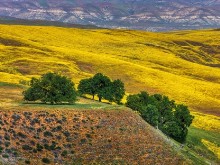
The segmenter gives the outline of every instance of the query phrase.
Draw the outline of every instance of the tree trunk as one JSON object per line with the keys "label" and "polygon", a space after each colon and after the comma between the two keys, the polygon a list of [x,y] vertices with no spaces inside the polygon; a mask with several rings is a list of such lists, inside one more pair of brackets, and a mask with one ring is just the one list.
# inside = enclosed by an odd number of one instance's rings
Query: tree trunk
{"label": "tree trunk", "polygon": [[94,100],[94,93],[92,99]]}
{"label": "tree trunk", "polygon": [[99,102],[101,102],[102,97],[99,97]]}

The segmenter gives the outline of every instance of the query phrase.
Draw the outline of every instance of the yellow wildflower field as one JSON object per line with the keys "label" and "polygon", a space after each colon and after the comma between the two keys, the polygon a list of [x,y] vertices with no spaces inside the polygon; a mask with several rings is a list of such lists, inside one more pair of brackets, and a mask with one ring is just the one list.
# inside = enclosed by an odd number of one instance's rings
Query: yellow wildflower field
{"label": "yellow wildflower field", "polygon": [[215,144],[208,141],[209,140],[202,139],[202,143],[211,151],[218,157],[219,160],[220,158],[220,147]]}
{"label": "yellow wildflower field", "polygon": [[151,93],[161,93],[166,95],[180,103],[186,104],[192,109],[202,112],[219,116],[220,102],[220,72],[218,67],[214,67],[220,65],[220,52],[218,44],[220,40],[218,36],[220,32],[216,30],[205,30],[159,33],[154,33],[141,31],[123,30],[97,29],[80,29],[56,27],[9,25],[0,25],[0,68],[1,82],[5,82],[18,83],[33,76],[38,76],[49,71],[59,72],[71,77],[76,84],[83,78],[88,77],[95,73],[100,72],[108,75],[113,79],[120,79],[125,82],[126,89],[128,93],[135,93],[145,89]]}
{"label": "yellow wildflower field", "polygon": [[214,116],[215,115],[210,115],[199,113],[194,112],[192,113],[195,117],[193,121],[193,124],[191,124],[195,127],[209,131],[209,130],[217,132],[220,132],[220,117]]}

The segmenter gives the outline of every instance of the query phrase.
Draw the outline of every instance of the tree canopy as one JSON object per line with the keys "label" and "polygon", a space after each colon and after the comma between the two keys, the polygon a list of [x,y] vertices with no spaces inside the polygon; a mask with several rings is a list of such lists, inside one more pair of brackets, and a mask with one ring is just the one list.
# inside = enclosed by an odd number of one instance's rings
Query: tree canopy
{"label": "tree canopy", "polygon": [[80,95],[85,94],[89,94],[93,96],[93,100],[96,93],[96,90],[94,85],[93,84],[92,78],[88,78],[90,79],[84,79],[80,80],[78,87],[78,91]]}
{"label": "tree canopy", "polygon": [[121,103],[121,101],[123,97],[125,94],[124,83],[120,80],[115,80],[112,82],[109,77],[106,76],[101,73],[97,73],[91,78],[86,79],[82,79],[79,83],[78,88],[78,90],[81,95],[85,94],[89,94],[93,96],[93,100],[94,98],[94,96],[97,95],[99,99],[100,103],[103,98],[111,102]]}
{"label": "tree canopy", "polygon": [[[184,142],[186,138],[188,132],[188,128],[191,124],[194,117],[190,113],[188,107],[182,104],[176,104],[174,100],[171,100],[166,96],[159,94],[150,95],[146,92],[143,91],[137,94],[127,96],[126,106],[134,110],[139,112],[143,119],[152,125],[158,128],[163,132],[169,136],[180,142]],[[55,104],[64,102],[73,103],[77,100],[76,99],[77,93],[74,87],[74,83],[66,77],[55,73],[48,73],[43,75],[38,79],[33,77],[30,82],[30,88],[29,88],[23,92],[24,100],[29,101],[41,101],[45,103],[50,102],[48,103]],[[100,102],[104,99],[108,100],[110,102],[114,102],[120,104],[123,97],[124,97],[125,93],[124,83],[118,79],[113,81],[107,76],[100,73],[96,73],[93,77],[80,80],[78,87],[78,91],[80,95],[87,94],[91,94],[94,100],[95,95],[98,97]]]}
{"label": "tree canopy", "polygon": [[193,118],[194,118],[190,113],[187,106],[180,104],[176,104],[174,100],[170,100],[167,96],[165,96],[158,94],[150,95],[146,92],[142,92],[134,95],[130,95],[127,97],[127,101],[126,106],[127,106],[134,110],[139,112],[143,119],[145,120],[152,125],[159,128],[160,130],[169,136],[180,142],[184,142],[188,132],[188,128],[192,122]]}
{"label": "tree canopy", "polygon": [[76,99],[77,94],[75,89],[74,84],[71,80],[64,76],[54,73],[47,73],[43,75],[38,79],[36,78],[32,78],[30,82],[30,88],[23,92],[24,98],[24,100],[29,101],[41,101],[45,103],[50,102],[51,104],[64,102],[73,103],[77,100]]}

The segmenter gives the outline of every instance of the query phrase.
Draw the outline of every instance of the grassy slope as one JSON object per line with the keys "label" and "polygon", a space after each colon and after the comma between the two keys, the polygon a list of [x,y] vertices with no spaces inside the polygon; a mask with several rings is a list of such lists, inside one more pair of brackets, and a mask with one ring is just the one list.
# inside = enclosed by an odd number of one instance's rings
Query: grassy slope
{"label": "grassy slope", "polygon": [[[216,159],[220,144],[215,137],[219,138],[219,122],[220,94],[220,75],[219,68],[209,66],[219,66],[219,49],[218,45],[219,41],[218,35],[219,31],[210,30],[177,32],[167,33],[153,33],[137,31],[117,30],[95,30],[71,29],[52,27],[44,27],[14,26],[0,25],[0,61],[0,81],[12,83],[24,83],[20,80],[29,80],[30,76],[35,76],[50,71],[54,71],[61,72],[73,78],[73,81],[77,83],[81,78],[87,77],[97,72],[103,72],[113,79],[118,78],[122,79],[126,83],[126,88],[129,93],[139,92],[141,90],[149,90],[151,93],[156,92],[163,93],[180,102],[189,105],[191,110],[202,112],[201,113],[193,112],[196,116],[194,126],[200,131],[191,128],[189,137],[189,143],[191,142],[198,148],[193,148],[196,152],[200,152],[200,147],[210,153],[206,156],[210,159]],[[2,101],[1,106],[12,105],[15,103],[7,98],[1,97]],[[212,145],[205,145],[201,142],[202,138],[209,141]],[[213,135],[212,138],[205,136],[206,131]],[[199,143],[192,141],[193,137],[199,139]],[[0,94],[8,91],[3,89]],[[207,113],[213,115],[204,115],[203,113]],[[17,95],[16,90],[12,95]]]}

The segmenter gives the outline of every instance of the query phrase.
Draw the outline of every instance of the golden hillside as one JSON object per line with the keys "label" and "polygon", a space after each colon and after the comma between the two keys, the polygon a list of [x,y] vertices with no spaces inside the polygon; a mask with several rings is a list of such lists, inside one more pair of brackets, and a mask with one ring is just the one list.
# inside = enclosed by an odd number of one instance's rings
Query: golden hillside
{"label": "golden hillside", "polygon": [[219,116],[220,102],[220,52],[219,47],[220,39],[219,37],[220,31],[216,30],[204,30],[163,33],[153,33],[141,31],[97,29],[74,29],[70,28],[9,25],[0,25],[0,82],[20,83],[34,76],[50,71],[60,72],[70,76],[76,84],[80,79],[90,76],[95,73],[101,72],[109,76],[113,79],[119,78],[125,82],[127,93],[134,93],[142,90],[146,90],[150,92],[155,92],[162,93],[181,103],[189,105],[192,110],[213,114]]}

